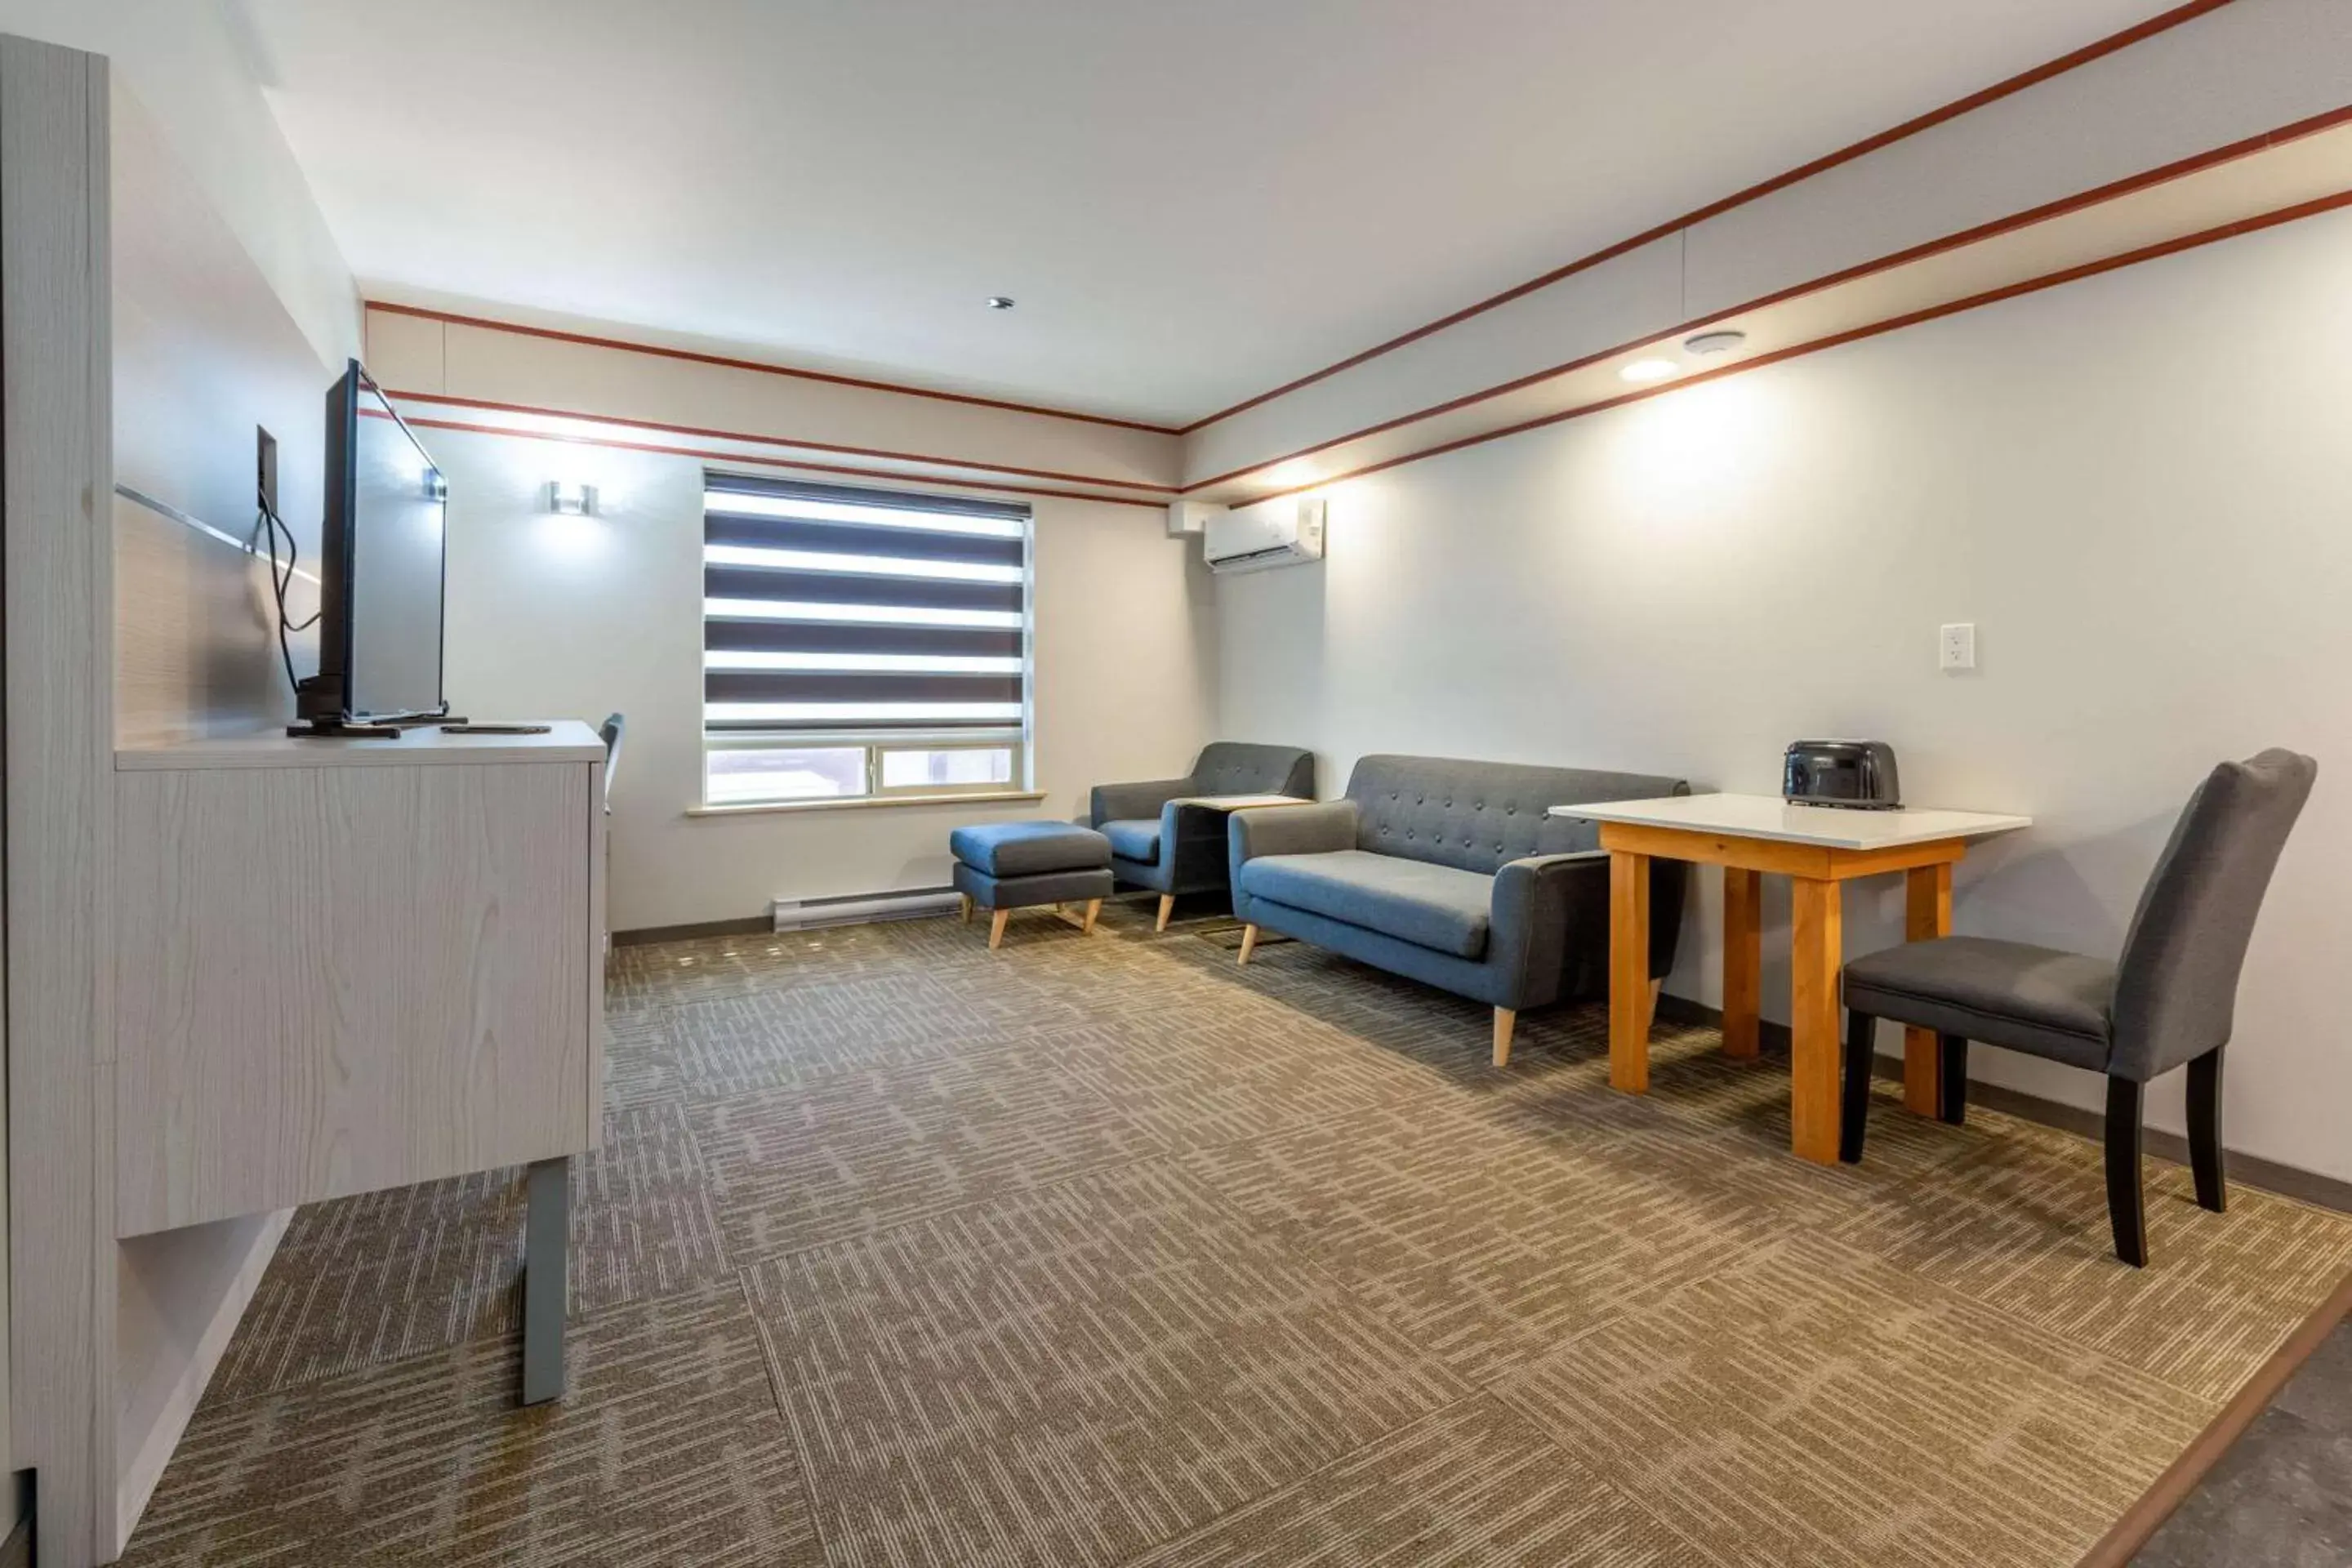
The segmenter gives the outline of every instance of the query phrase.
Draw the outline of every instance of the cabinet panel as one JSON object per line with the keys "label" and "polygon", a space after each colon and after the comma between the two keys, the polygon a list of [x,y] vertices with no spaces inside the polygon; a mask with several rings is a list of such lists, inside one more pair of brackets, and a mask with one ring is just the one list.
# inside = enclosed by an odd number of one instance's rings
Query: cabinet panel
{"label": "cabinet panel", "polygon": [[132,771],[117,774],[119,1234],[129,1236],[569,1152],[578,1148],[592,1076],[591,960],[592,765],[505,764]]}

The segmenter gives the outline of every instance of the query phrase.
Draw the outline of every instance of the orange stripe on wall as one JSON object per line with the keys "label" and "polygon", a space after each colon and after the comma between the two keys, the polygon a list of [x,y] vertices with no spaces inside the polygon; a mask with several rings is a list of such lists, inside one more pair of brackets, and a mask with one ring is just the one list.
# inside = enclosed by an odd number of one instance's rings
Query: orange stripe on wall
{"label": "orange stripe on wall", "polygon": [[527,430],[479,423],[421,416],[406,420],[412,426],[694,458],[719,465],[740,464],[880,479],[900,483],[940,485],[999,493],[1097,502],[1163,510],[1165,501],[1045,488],[1004,484],[716,451],[696,447]]}
{"label": "orange stripe on wall", "polygon": [[1342,360],[1185,425],[1177,433],[1188,434],[1348,370],[1545,288],[1627,252],[1904,140],[2093,62],[2233,3],[2230,0],[2194,0],[2053,60],[1588,255]]}
{"label": "orange stripe on wall", "polygon": [[1740,363],[1450,441],[1368,464],[1304,484],[1254,495],[1245,504],[1318,490],[1346,481],[1639,402],[2138,264],[2352,206],[2352,189],[2266,214],[2134,250],[1759,355]]}
{"label": "orange stripe on wall", "polygon": [[2352,122],[2352,104],[2000,219],[1994,220],[1653,331],[1599,351],[1292,450],[1187,484],[1188,493],[1521,390],[1648,344],[1675,339],[1717,322],[2050,221]]}
{"label": "orange stripe on wall", "polygon": [[441,311],[426,308],[373,300],[365,302],[365,310],[513,334],[838,385],[1171,436],[1181,433],[1172,427],[1126,419],[786,366],[768,363]]}
{"label": "orange stripe on wall", "polygon": [[748,433],[421,392],[388,391],[385,395],[394,399],[527,416],[567,419],[711,439],[772,445],[840,455],[870,458],[1081,484],[1144,490],[1173,496],[1175,486],[1007,465],[971,459],[835,444],[793,437]]}

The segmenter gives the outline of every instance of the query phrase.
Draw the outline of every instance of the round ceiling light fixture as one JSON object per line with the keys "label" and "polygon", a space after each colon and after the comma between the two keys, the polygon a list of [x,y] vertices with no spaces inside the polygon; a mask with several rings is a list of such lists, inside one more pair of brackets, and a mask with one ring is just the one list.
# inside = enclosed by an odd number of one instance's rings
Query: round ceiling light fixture
{"label": "round ceiling light fixture", "polygon": [[993,310],[1008,310],[1015,307],[1016,301],[1010,296],[995,295],[987,297],[984,302],[988,309]]}
{"label": "round ceiling light fixture", "polygon": [[1622,379],[1636,384],[1657,382],[1670,377],[1679,373],[1681,367],[1674,361],[1659,357],[1648,357],[1637,360],[1622,367],[1619,373]]}
{"label": "round ceiling light fixture", "polygon": [[1738,348],[1746,342],[1746,333],[1734,330],[1717,330],[1699,333],[1685,341],[1683,345],[1687,352],[1703,356],[1722,353]]}

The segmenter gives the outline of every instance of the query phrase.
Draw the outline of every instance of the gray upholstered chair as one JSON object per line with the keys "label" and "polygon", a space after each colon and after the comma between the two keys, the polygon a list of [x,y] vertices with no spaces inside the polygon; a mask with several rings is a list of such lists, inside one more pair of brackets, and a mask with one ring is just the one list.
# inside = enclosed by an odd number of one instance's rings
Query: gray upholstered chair
{"label": "gray upholstered chair", "polygon": [[2219,764],[2191,797],[2146,886],[2117,962],[1992,939],[1952,935],[1889,949],[1845,965],[1844,999],[1848,1009],[1841,1153],[1849,1162],[1862,1156],[1875,1023],[1883,1017],[1940,1034],[1942,1119],[1958,1124],[1965,1114],[1967,1043],[1974,1038],[2107,1076],[2105,1140],[2107,1194],[2116,1253],[2136,1268],[2147,1261],[2140,1151],[2145,1083],[2179,1066],[2189,1067],[2189,1132],[2196,1191],[2200,1205],[2220,1213],[2226,1204],[2221,1121],[2221,1067],[2245,952],[2276,861],[2316,777],[2313,759],[2275,748],[2247,761]]}
{"label": "gray upholstered chair", "polygon": [[1092,794],[1089,825],[1110,840],[1116,880],[1153,889],[1160,895],[1156,927],[1165,930],[1178,895],[1224,890],[1227,884],[1227,812],[1212,807],[1186,807],[1178,803],[1189,797],[1274,795],[1312,800],[1316,787],[1313,752],[1303,748],[1220,741],[1205,746],[1190,774],[1179,779],[1096,786]]}

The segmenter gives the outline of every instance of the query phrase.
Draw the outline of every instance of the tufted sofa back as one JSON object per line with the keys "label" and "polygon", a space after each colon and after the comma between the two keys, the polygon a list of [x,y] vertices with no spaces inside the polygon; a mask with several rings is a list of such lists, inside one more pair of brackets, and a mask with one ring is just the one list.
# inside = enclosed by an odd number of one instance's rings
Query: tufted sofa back
{"label": "tufted sofa back", "polygon": [[1549,806],[1583,802],[1649,798],[1689,793],[1686,782],[1670,777],[1466,760],[1369,754],[1357,762],[1346,794],[1359,807],[1358,847],[1491,875],[1513,858],[1597,848],[1597,829],[1592,823],[1550,818]]}
{"label": "tufted sofa back", "polygon": [[1313,752],[1300,748],[1248,742],[1217,742],[1205,745],[1191,775],[1192,792],[1201,795],[1287,794],[1308,799],[1314,796]]}

